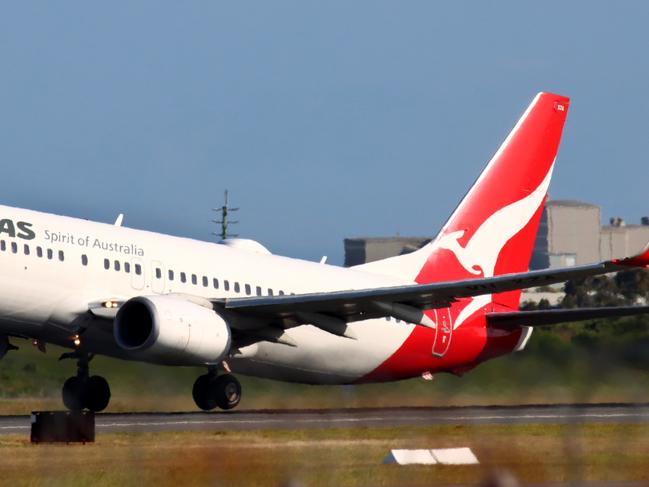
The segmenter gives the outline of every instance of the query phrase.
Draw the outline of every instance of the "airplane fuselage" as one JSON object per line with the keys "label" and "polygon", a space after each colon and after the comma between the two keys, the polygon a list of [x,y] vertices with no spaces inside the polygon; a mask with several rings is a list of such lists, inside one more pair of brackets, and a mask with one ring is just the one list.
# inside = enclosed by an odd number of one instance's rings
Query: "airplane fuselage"
{"label": "airplane fuselage", "polygon": [[[0,334],[29,337],[67,347],[74,347],[72,339],[83,320],[82,347],[84,351],[133,360],[144,360],[140,355],[121,349],[114,339],[111,321],[94,317],[88,312],[89,304],[110,299],[123,301],[136,296],[175,294],[196,296],[210,299],[309,293],[394,286],[413,283],[399,278],[273,255],[265,252],[194,240],[10,207],[0,206]],[[337,336],[310,325],[301,325],[285,331],[298,346],[262,341],[231,350],[227,361],[234,372],[289,381],[332,384],[401,379],[441,371],[461,373],[487,358],[510,352],[521,344],[521,333],[488,328],[482,314],[478,313],[454,330],[453,318],[466,303],[461,300],[450,307],[427,311],[441,325],[432,329],[390,318],[381,318],[350,323],[356,339]],[[179,363],[176,365],[202,365],[197,363]]]}

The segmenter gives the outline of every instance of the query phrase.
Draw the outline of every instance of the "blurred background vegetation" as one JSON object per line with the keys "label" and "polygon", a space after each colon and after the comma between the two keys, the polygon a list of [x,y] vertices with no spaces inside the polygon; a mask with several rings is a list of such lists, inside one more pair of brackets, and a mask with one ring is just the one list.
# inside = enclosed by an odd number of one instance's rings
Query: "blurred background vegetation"
{"label": "blurred background vegetation", "polygon": [[[432,382],[416,379],[394,383],[353,386],[308,386],[242,377],[243,398],[239,408],[398,406],[418,406],[576,402],[646,402],[649,398],[649,315],[571,323],[535,330],[525,351],[484,363],[461,378],[439,373]],[[180,368],[128,362],[97,356],[91,363],[91,373],[105,376],[110,382],[113,395],[108,411],[196,410],[190,395],[193,382],[204,370],[197,368]],[[24,413],[37,408],[61,408],[60,389],[64,380],[75,372],[75,361],[57,361],[62,349],[48,345],[46,354],[41,353],[26,340],[14,340],[21,350],[9,353],[0,363],[0,413]],[[644,304],[649,293],[649,272],[629,271],[610,277],[605,276],[566,283],[562,307],[629,305]],[[522,307],[528,309],[548,307],[548,303],[542,300],[538,303],[525,302]]]}

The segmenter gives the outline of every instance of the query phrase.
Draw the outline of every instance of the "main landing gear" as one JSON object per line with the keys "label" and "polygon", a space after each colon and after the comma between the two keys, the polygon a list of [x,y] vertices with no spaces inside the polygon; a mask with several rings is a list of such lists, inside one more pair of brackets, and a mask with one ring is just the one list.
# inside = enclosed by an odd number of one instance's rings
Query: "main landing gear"
{"label": "main landing gear", "polygon": [[88,363],[95,355],[78,352],[63,353],[60,359],[69,358],[77,358],[77,375],[69,378],[65,381],[62,390],[62,397],[65,407],[73,411],[77,411],[87,409],[94,412],[98,412],[104,410],[109,403],[111,394],[109,385],[105,378],[101,376],[90,376]]}
{"label": "main landing gear", "polygon": [[224,410],[228,410],[237,406],[241,399],[241,386],[238,380],[231,374],[218,375],[217,370],[211,367],[208,373],[200,376],[195,381],[192,392],[193,398],[197,406],[201,409],[207,411],[211,410],[217,407]]}

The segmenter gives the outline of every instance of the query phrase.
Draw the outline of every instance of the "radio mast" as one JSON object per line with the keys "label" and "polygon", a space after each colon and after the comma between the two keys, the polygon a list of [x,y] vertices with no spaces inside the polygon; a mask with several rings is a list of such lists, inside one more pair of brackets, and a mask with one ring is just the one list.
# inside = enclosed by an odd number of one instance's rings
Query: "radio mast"
{"label": "radio mast", "polygon": [[219,220],[212,220],[212,222],[220,226],[220,232],[212,232],[213,235],[219,236],[221,240],[225,240],[231,237],[237,237],[239,234],[232,234],[228,232],[228,226],[240,223],[237,221],[233,221],[229,220],[229,213],[238,211],[240,208],[233,208],[229,207],[228,194],[227,188],[224,193],[224,204],[219,208],[213,208],[212,210],[216,212],[220,213],[221,219]]}

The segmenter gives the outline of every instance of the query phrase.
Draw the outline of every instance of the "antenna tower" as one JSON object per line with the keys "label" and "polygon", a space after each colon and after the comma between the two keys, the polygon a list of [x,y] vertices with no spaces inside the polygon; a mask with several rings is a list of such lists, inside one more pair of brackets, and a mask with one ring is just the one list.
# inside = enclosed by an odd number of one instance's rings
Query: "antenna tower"
{"label": "antenna tower", "polygon": [[220,232],[212,232],[213,235],[219,236],[221,240],[225,240],[230,237],[237,237],[239,234],[232,234],[228,232],[229,225],[238,224],[238,221],[232,221],[228,219],[229,213],[238,211],[240,208],[233,208],[229,207],[228,196],[228,190],[225,190],[224,195],[224,204],[219,208],[213,208],[213,211],[220,213],[221,219],[219,220],[212,220],[212,222],[221,226]]}

